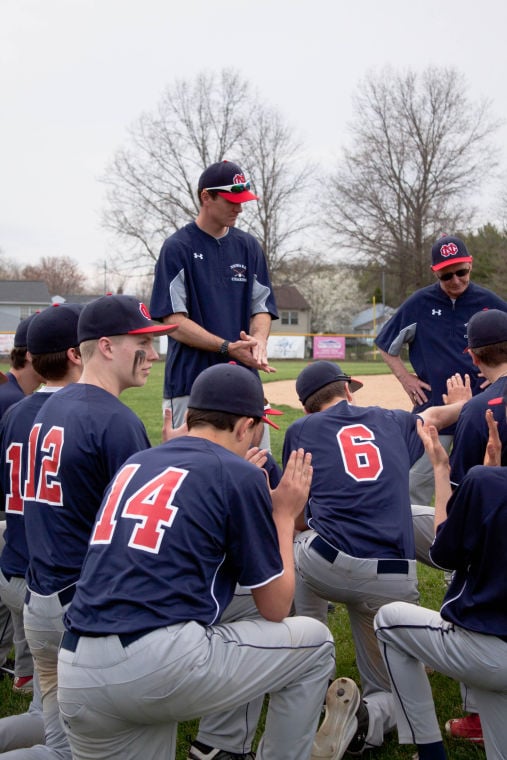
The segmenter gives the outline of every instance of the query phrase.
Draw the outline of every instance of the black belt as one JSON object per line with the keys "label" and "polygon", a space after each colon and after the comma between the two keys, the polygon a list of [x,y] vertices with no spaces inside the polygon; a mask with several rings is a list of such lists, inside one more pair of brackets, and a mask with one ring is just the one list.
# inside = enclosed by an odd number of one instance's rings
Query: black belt
{"label": "black belt", "polygon": [[[71,602],[74,595],[76,587],[74,583],[73,585],[68,587],[57,593],[58,598],[63,607],[70,602]],[[27,588],[25,599],[25,603],[28,604],[31,596],[31,591]]]}
{"label": "black belt", "polygon": [[[82,635],[84,636],[96,638],[93,634],[78,634],[67,630],[63,635],[61,643],[61,648],[75,653],[79,641]],[[118,634],[118,637],[122,646],[126,647],[150,632],[148,629],[130,634]],[[100,634],[97,636],[107,635],[109,634]]]}
{"label": "black belt", "polygon": [[[409,561],[401,559],[377,559],[377,573],[382,574],[408,574],[409,570]],[[312,540],[310,547],[315,550],[318,554],[332,564],[341,551],[332,546],[318,535]]]}

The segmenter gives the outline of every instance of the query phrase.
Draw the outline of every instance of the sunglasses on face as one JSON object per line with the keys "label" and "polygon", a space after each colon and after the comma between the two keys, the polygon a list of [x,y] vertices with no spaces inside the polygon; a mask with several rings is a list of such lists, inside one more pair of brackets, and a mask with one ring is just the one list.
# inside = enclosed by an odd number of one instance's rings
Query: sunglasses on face
{"label": "sunglasses on face", "polygon": [[449,281],[455,276],[459,278],[464,277],[470,272],[470,268],[463,268],[450,273],[445,273],[439,276],[438,275],[438,279],[442,281]]}
{"label": "sunglasses on face", "polygon": [[241,193],[245,191],[250,190],[251,185],[250,181],[245,181],[247,182],[232,184],[233,185],[211,187],[205,188],[208,190],[223,191],[233,193]]}

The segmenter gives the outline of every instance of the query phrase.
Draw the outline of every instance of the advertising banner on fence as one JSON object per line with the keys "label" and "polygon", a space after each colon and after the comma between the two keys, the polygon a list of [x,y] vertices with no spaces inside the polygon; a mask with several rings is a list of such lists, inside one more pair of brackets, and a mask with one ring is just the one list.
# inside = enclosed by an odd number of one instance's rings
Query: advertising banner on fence
{"label": "advertising banner on fence", "polygon": [[323,335],[313,337],[313,359],[344,359],[346,354],[345,336],[336,335]]}
{"label": "advertising banner on fence", "polygon": [[303,359],[305,355],[305,336],[274,335],[270,335],[268,339],[267,351],[269,359]]}
{"label": "advertising banner on fence", "polygon": [[14,343],[14,333],[0,333],[0,354],[8,355],[13,347]]}

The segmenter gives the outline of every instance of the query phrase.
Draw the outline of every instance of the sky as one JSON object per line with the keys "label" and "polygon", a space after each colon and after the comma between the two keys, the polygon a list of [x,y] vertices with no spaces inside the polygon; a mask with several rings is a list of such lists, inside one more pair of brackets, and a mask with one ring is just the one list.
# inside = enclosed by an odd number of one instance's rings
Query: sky
{"label": "sky", "polygon": [[[347,126],[352,115],[352,97],[362,79],[386,65],[418,71],[430,66],[454,66],[465,76],[471,100],[490,99],[494,118],[507,121],[507,48],[505,38],[507,3],[503,0],[354,0],[234,0],[0,0],[0,249],[6,257],[22,264],[35,263],[43,256],[70,256],[90,277],[106,269],[109,255],[122,247],[101,225],[105,188],[99,180],[117,150],[128,144],[128,130],[144,112],[154,111],[166,87],[179,79],[192,79],[200,73],[232,67],[268,102],[275,106],[307,147],[309,155],[330,169],[348,137]],[[507,137],[507,126],[503,126],[495,139],[502,148]]]}

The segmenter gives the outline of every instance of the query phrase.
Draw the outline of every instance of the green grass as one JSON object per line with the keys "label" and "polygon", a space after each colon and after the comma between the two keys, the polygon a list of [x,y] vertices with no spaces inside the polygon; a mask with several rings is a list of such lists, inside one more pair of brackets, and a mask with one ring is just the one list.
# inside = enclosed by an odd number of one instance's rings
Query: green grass
{"label": "green grass", "polygon": [[[122,400],[134,409],[144,422],[153,445],[160,443],[162,418],[161,407],[162,393],[163,363],[159,362],[154,367],[145,389],[131,389],[122,394]],[[347,614],[343,605],[336,605],[336,610],[329,617],[329,625],[335,639],[337,660],[336,675],[350,677],[357,681],[358,677]],[[438,715],[443,729],[446,719],[461,715],[461,704],[458,684],[435,672],[430,676]],[[442,573],[419,564],[421,604],[435,609],[439,608],[445,589]],[[0,716],[24,711],[28,705],[28,698],[12,693],[10,678],[5,677],[0,682]],[[386,740],[383,747],[370,756],[375,760],[407,760],[413,756],[413,747],[399,747],[395,734]],[[281,431],[271,430],[271,443],[274,456],[280,461],[284,432],[291,422],[301,415],[299,411],[287,406],[280,406],[285,415],[277,419]],[[451,741],[447,745],[448,756],[453,760],[475,760],[486,757],[482,748],[470,746],[462,742]],[[275,362],[278,372],[274,375],[262,377],[263,382],[294,379],[306,361],[289,361]],[[186,760],[188,744],[186,736],[195,736],[197,729],[197,720],[180,724],[176,760]],[[384,364],[370,362],[358,363],[342,362],[343,370],[354,375],[387,373]]]}
{"label": "green grass", "polygon": [[[263,383],[275,382],[282,380],[295,380],[299,373],[311,360],[274,360],[270,363],[276,369],[276,373],[261,373],[261,378]],[[353,375],[369,375],[390,374],[390,372],[382,360],[374,361],[354,361],[340,360],[339,364],[341,368],[345,373]]]}

